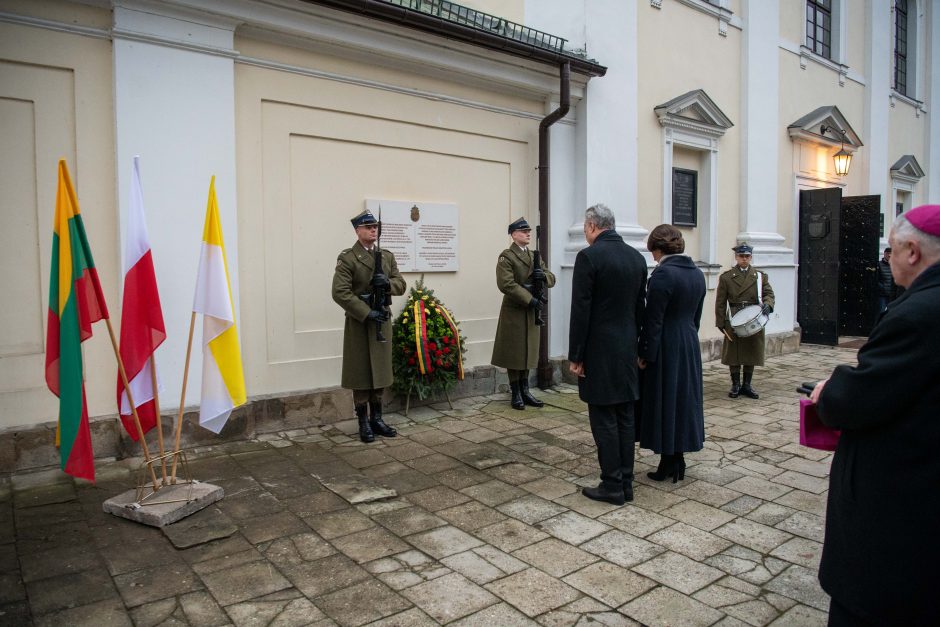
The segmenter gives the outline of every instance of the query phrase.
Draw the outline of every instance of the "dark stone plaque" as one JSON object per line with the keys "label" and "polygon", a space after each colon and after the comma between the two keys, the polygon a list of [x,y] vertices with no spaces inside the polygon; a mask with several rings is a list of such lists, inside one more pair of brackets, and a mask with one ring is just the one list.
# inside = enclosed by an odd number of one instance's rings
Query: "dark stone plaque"
{"label": "dark stone plaque", "polygon": [[673,225],[697,227],[697,171],[673,167],[672,200]]}

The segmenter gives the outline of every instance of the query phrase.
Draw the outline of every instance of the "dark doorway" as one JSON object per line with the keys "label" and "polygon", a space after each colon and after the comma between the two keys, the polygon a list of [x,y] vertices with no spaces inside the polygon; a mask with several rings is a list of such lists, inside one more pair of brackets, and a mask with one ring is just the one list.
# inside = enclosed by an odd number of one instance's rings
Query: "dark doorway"
{"label": "dark doorway", "polygon": [[800,229],[797,318],[801,328],[801,340],[806,343],[836,345],[839,335],[869,335],[877,314],[876,291],[880,205],[880,196],[842,197],[839,188],[800,191],[799,223]]}

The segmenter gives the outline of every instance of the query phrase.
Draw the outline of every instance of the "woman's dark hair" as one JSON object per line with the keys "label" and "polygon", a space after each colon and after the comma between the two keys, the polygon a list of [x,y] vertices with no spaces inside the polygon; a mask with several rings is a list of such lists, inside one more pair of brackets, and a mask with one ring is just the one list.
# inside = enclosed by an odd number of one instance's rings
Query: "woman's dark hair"
{"label": "woman's dark hair", "polygon": [[679,254],[684,252],[685,248],[685,242],[681,232],[676,227],[666,224],[661,224],[653,229],[648,238],[647,243],[647,248],[650,252],[658,250],[665,254]]}

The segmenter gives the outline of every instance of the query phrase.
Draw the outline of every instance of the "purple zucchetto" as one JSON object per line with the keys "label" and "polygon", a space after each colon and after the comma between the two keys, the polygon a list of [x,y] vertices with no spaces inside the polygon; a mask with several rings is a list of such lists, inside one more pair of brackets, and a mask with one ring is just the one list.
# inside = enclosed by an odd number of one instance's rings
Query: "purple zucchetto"
{"label": "purple zucchetto", "polygon": [[940,237],[940,205],[921,205],[902,214],[914,227],[923,232],[935,236]]}

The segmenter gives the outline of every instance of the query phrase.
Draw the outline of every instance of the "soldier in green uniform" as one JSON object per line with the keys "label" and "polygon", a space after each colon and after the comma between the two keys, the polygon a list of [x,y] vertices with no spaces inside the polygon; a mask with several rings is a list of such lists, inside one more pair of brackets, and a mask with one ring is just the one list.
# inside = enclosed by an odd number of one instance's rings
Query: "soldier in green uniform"
{"label": "soldier in green uniform", "polygon": [[[751,266],[752,247],[744,243],[734,248],[736,265],[721,275],[718,284],[715,309],[716,327],[726,335],[722,345],[721,362],[729,366],[732,383],[728,397],[735,398],[742,394],[756,400],[759,396],[752,386],[752,379],[755,366],[764,366],[765,334],[763,328],[759,333],[746,337],[735,336],[730,319],[743,308],[752,305],[760,305],[765,316],[772,313],[775,301],[773,292],[766,273]],[[758,279],[761,283],[761,293],[758,297]],[[743,366],[743,385],[741,378],[741,367]]]}
{"label": "soldier in green uniform", "polygon": [[[403,295],[407,286],[399,271],[394,255],[386,250],[381,250],[381,272],[374,272],[379,223],[370,211],[366,210],[350,220],[357,234],[357,243],[339,253],[332,284],[332,299],[345,310],[343,357],[341,387],[352,390],[360,437],[363,442],[373,442],[375,433],[387,437],[394,437],[397,432],[382,420],[382,391],[393,381],[390,314],[383,304],[369,305],[363,297],[371,295],[374,285],[384,285],[391,295]],[[377,341],[377,328],[388,341]]]}
{"label": "soldier in green uniform", "polygon": [[509,225],[508,232],[513,241],[510,247],[500,253],[496,269],[497,286],[503,295],[491,363],[496,366],[506,368],[512,393],[511,406],[521,411],[526,406],[543,407],[543,403],[530,394],[528,382],[528,370],[537,366],[539,349],[539,332],[536,322],[536,316],[545,304],[534,298],[531,289],[535,280],[543,280],[548,288],[555,286],[555,277],[542,262],[535,268],[533,253],[530,249],[531,228],[525,218],[520,218]]}

